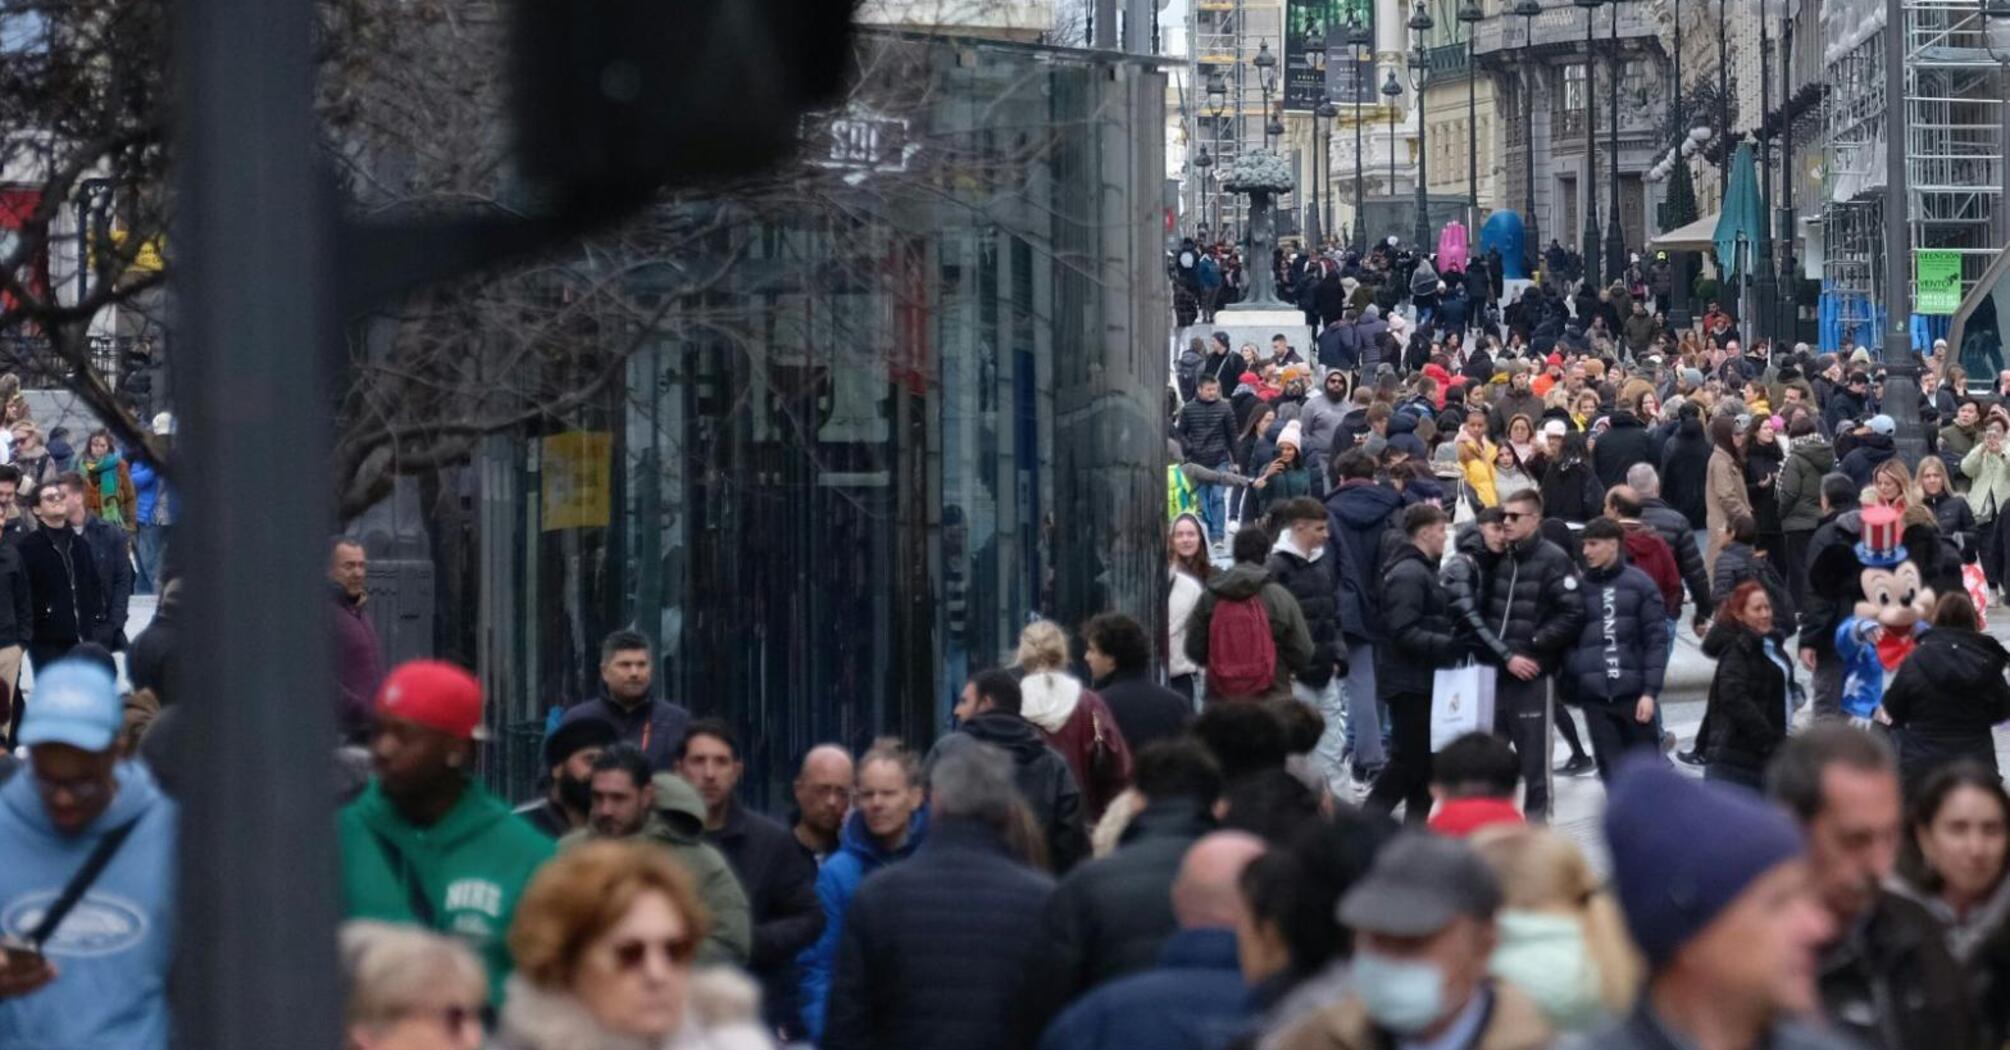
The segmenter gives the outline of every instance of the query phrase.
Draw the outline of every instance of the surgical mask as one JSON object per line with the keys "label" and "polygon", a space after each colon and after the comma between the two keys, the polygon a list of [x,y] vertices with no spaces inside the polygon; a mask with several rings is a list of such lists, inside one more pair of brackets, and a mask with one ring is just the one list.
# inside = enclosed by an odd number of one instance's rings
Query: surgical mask
{"label": "surgical mask", "polygon": [[1500,944],[1489,961],[1489,973],[1530,996],[1555,1027],[1564,1031],[1585,1031],[1603,1020],[1606,1013],[1597,976],[1590,960],[1581,922],[1569,916],[1552,913],[1509,909],[1499,915]]}
{"label": "surgical mask", "polygon": [[1381,1027],[1402,1036],[1414,1035],[1440,1020],[1445,1012],[1445,979],[1439,968],[1432,963],[1394,959],[1362,950],[1353,958],[1350,979],[1370,1018]]}

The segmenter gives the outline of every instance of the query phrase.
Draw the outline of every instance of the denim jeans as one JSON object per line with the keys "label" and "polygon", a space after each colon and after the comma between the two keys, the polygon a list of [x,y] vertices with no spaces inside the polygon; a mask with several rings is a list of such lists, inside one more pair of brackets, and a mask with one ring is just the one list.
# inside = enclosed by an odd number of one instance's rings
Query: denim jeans
{"label": "denim jeans", "polygon": [[1348,741],[1355,765],[1365,770],[1374,770],[1386,764],[1384,734],[1374,666],[1375,650],[1371,644],[1349,641],[1347,645],[1349,672],[1345,680],[1346,708],[1348,712]]}
{"label": "denim jeans", "polygon": [[1323,689],[1315,689],[1295,679],[1292,683],[1293,697],[1317,710],[1325,720],[1325,726],[1314,752],[1313,762],[1335,798],[1347,799],[1348,775],[1346,751],[1349,728],[1348,707],[1342,695],[1339,679],[1330,680]]}
{"label": "denim jeans", "polygon": [[152,594],[156,588],[164,554],[169,538],[170,525],[157,525],[142,523],[138,528],[135,545],[136,570],[133,593],[140,594]]}
{"label": "denim jeans", "polygon": [[[1218,484],[1199,485],[1200,510],[1203,521],[1208,531],[1208,540],[1211,544],[1223,542],[1226,534],[1226,486]],[[1213,467],[1218,471],[1234,471],[1233,462],[1225,461]]]}

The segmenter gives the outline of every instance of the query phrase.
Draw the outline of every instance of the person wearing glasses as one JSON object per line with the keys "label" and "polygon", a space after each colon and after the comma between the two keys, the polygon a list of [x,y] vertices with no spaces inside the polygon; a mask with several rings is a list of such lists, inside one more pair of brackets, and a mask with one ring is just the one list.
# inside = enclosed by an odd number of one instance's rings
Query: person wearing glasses
{"label": "person wearing glasses", "polygon": [[[171,1027],[167,983],[176,940],[175,887],[178,811],[141,762],[119,762],[115,743],[124,717],[113,675],[95,663],[77,657],[43,667],[20,731],[29,761],[0,787],[0,1047],[95,1047],[166,1050]],[[65,912],[57,902],[73,895],[75,901]]]}
{"label": "person wearing glasses", "polygon": [[715,1047],[764,1048],[772,1045],[758,1023],[757,994],[751,981],[728,967],[694,969],[695,957],[708,932],[709,918],[689,875],[673,856],[652,844],[631,840],[599,840],[570,849],[546,865],[528,885],[509,932],[509,948],[517,964],[500,1017],[495,1050],[574,1050],[578,1048],[647,1047],[653,1050],[702,1050]]}
{"label": "person wearing glasses", "polygon": [[484,1036],[482,1018],[486,1003],[487,978],[479,960],[463,945],[450,937],[387,923],[358,920],[344,924],[340,932],[340,950],[348,995],[344,1021],[346,1050],[480,1050]]}
{"label": "person wearing glasses", "polygon": [[36,672],[59,660],[81,641],[92,639],[105,620],[105,603],[89,542],[70,527],[68,497],[60,484],[45,484],[35,491],[32,509],[38,524],[17,545],[26,572],[34,613],[26,652]]}
{"label": "person wearing glasses", "polygon": [[1586,614],[1575,564],[1568,553],[1540,535],[1544,504],[1538,492],[1523,489],[1502,503],[1502,514],[1507,548],[1492,566],[1485,615],[1487,626],[1495,631],[1511,654],[1499,674],[1496,693],[1496,726],[1520,755],[1526,788],[1524,811],[1533,822],[1546,818],[1552,794],[1549,756],[1553,747],[1550,690],[1551,678],[1567,650],[1575,643]]}

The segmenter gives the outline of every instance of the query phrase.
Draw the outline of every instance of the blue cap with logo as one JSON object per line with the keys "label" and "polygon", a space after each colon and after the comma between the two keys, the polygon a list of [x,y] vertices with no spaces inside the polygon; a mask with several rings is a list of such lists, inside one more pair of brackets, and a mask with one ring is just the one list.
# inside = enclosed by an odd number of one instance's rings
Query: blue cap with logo
{"label": "blue cap with logo", "polygon": [[51,743],[65,744],[85,751],[102,752],[110,748],[124,722],[123,704],[114,679],[103,667],[84,659],[66,659],[53,663],[36,676],[20,729],[19,742],[28,747]]}

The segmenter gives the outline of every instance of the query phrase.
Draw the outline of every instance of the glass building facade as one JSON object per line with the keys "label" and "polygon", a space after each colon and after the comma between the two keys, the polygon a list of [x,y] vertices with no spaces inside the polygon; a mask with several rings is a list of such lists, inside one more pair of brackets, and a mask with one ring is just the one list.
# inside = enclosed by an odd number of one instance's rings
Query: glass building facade
{"label": "glass building facade", "polygon": [[608,394],[540,430],[488,438],[477,458],[474,650],[500,738],[489,774],[517,795],[536,774],[534,742],[545,711],[595,684],[600,637],[631,625],[659,643],[662,692],[698,714],[724,717],[742,733],[752,801],[777,805],[796,756],[818,741],[860,746],[885,733],[923,746],[945,727],[953,697],[970,671],[1008,661],[1020,626],[1040,614],[1073,627],[1099,610],[1122,609],[1157,631],[1162,583],[1167,329],[1161,217],[1163,77],[1146,64],[1119,56],[934,37],[885,36],[869,40],[860,88],[843,111],[806,124],[802,179],[818,190],[715,201],[718,277],[699,294],[677,293]]}

